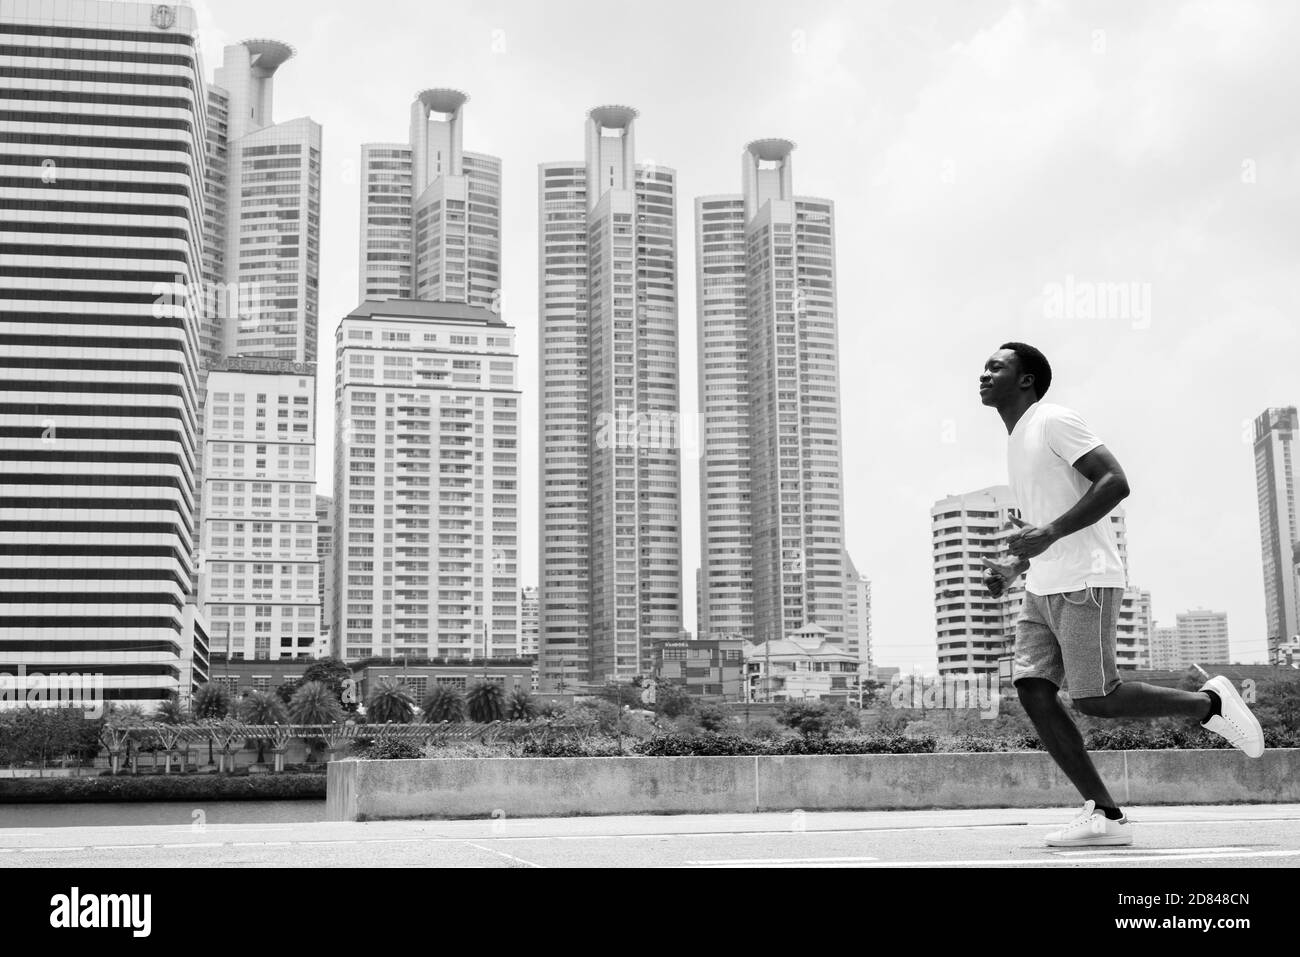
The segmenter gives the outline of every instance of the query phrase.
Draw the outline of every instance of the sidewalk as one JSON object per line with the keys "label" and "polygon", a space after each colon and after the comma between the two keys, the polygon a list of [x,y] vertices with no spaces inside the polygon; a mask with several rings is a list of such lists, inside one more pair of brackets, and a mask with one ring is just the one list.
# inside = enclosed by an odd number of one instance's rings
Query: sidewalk
{"label": "sidewalk", "polygon": [[1075,808],[888,812],[839,812],[482,820],[242,824],[134,825],[0,829],[0,867],[268,866],[273,867],[389,866],[514,867],[931,867],[1300,866],[1300,805],[1266,805],[1127,807],[1137,830],[1133,847],[1062,850],[1044,848],[1043,836],[1069,819]]}

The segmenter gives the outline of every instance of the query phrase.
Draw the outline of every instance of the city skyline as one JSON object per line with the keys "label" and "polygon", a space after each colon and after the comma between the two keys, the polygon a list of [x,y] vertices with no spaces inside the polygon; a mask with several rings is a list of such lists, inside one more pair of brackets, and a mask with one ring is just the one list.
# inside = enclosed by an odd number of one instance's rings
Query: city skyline
{"label": "city skyline", "polygon": [[[1012,336],[1038,343],[1059,368],[1053,399],[1079,408],[1119,456],[1134,481],[1135,575],[1155,594],[1160,619],[1199,601],[1228,609],[1243,659],[1262,659],[1264,626],[1248,421],[1262,408],[1296,403],[1284,355],[1294,354],[1296,294],[1283,279],[1297,239],[1282,225],[1297,188],[1280,174],[1296,134],[1255,119],[1280,108],[1294,68],[1284,55],[1297,31],[1294,14],[1281,13],[1265,28],[1254,5],[1173,16],[1172,37],[1160,39],[1177,7],[1109,8],[1092,16],[995,4],[956,6],[937,24],[926,15],[825,4],[794,11],[775,5],[745,23],[737,62],[688,70],[693,92],[681,107],[681,83],[664,90],[613,69],[626,53],[597,48],[588,60],[565,62],[591,35],[589,28],[544,49],[541,15],[529,10],[447,12],[446,31],[465,37],[430,76],[412,30],[387,47],[392,70],[334,81],[330,64],[368,48],[379,27],[337,11],[308,19],[304,5],[198,4],[205,64],[214,64],[224,43],[249,35],[281,36],[302,51],[277,92],[283,116],[310,113],[327,128],[323,181],[322,309],[332,318],[355,307],[356,144],[391,137],[391,115],[374,105],[408,101],[412,90],[443,82],[475,90],[475,143],[504,159],[507,202],[504,299],[527,357],[537,346],[526,304],[532,299],[535,232],[529,221],[535,162],[572,152],[565,117],[604,99],[637,102],[682,176],[681,203],[731,186],[735,143],[772,132],[800,141],[807,192],[837,197],[840,225],[842,355],[871,373],[845,382],[846,527],[858,566],[873,580],[876,657],[884,665],[933,660],[925,509],[943,493],[1004,481],[1000,428],[973,399],[974,374],[988,351]],[[1148,284],[1153,311],[1128,318],[1050,309],[1051,291],[1129,281]],[[735,19],[722,6],[701,13],[697,32],[672,38],[687,53],[705,47]],[[698,517],[684,509],[684,574],[697,564]],[[1176,41],[1182,60],[1158,59],[1164,74],[1131,55],[1134,48],[1167,52]],[[537,384],[524,361],[524,421],[536,415]],[[524,533],[522,581],[537,581],[531,528]],[[626,38],[632,49],[665,41],[661,27]],[[1194,470],[1173,466],[1178,449],[1204,450]],[[952,335],[936,352],[928,326],[940,320]],[[692,238],[679,229],[679,261],[692,261]],[[1024,60],[1018,71],[991,70],[1008,53]],[[1159,125],[1138,122],[1155,102],[1164,105]],[[906,475],[873,464],[896,456],[908,464]],[[328,460],[329,408],[322,408],[322,458]],[[697,464],[684,457],[682,485],[692,489]],[[1051,61],[1050,84],[1023,84]],[[693,313],[693,292],[683,283],[680,314]],[[1086,156],[1072,157],[1073,133],[1085,134]],[[682,336],[681,367],[694,362],[689,336]],[[546,85],[527,79],[553,58]],[[535,443],[523,451],[526,476],[538,453]],[[994,242],[975,238],[985,224],[995,225]],[[1238,96],[1249,96],[1259,109],[1235,110]],[[681,395],[688,416],[697,398],[688,387]],[[1013,129],[1006,137],[986,138],[984,128]],[[1154,422],[1162,429],[1155,451],[1148,442]],[[398,16],[421,22],[414,5]],[[580,23],[585,5],[567,4]],[[1123,386],[1140,390],[1136,408]],[[1188,532],[1189,511],[1202,528]]]}

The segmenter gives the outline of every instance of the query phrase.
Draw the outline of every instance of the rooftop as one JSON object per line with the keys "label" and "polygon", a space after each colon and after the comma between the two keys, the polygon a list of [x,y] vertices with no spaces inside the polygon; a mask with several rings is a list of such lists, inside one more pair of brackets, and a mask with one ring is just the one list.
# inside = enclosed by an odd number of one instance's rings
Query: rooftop
{"label": "rooftop", "polygon": [[382,318],[466,322],[472,322],[494,327],[509,328],[497,313],[485,308],[462,303],[394,298],[368,298],[358,305],[346,318]]}

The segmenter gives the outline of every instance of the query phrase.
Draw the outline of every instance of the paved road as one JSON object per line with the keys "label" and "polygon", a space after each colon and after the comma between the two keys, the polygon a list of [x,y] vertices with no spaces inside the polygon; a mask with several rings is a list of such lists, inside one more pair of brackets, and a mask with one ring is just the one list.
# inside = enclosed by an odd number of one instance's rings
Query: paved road
{"label": "paved road", "polygon": [[1069,810],[991,810],[896,812],[840,812],[456,821],[233,823],[27,828],[0,827],[0,867],[286,866],[609,867],[766,868],[799,867],[1186,867],[1300,867],[1300,804],[1129,808],[1138,829],[1136,844],[1130,848],[1055,850],[1042,846],[1043,835],[1069,818]]}

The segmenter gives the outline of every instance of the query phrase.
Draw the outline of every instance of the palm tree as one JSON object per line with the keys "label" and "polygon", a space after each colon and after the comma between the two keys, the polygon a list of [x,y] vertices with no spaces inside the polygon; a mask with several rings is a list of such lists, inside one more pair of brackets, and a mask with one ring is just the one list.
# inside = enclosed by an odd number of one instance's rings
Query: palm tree
{"label": "palm tree", "polygon": [[521,687],[515,687],[508,699],[506,705],[506,714],[508,719],[514,721],[528,721],[536,717],[538,712],[537,706],[530,693]]}
{"label": "palm tree", "polygon": [[465,700],[459,689],[447,684],[435,683],[423,700],[422,711],[426,721],[432,723],[450,722],[457,723],[465,720]]}
{"label": "palm tree", "polygon": [[413,718],[415,707],[413,698],[401,682],[393,679],[382,679],[377,684],[366,702],[367,720],[371,723],[409,723]]}
{"label": "palm tree", "polygon": [[467,698],[468,711],[472,720],[478,723],[489,723],[501,720],[504,712],[504,693],[500,683],[483,680],[475,683],[468,693]]}
{"label": "palm tree", "polygon": [[[240,720],[249,725],[270,725],[286,723],[288,715],[286,707],[279,697],[272,692],[260,691],[251,691],[240,701],[239,714]],[[257,763],[262,764],[264,760],[265,739],[257,738]]]}
{"label": "palm tree", "polygon": [[[342,720],[343,709],[333,689],[325,683],[320,681],[301,682],[287,706],[293,724],[320,725],[334,724]],[[323,741],[319,738],[312,738],[307,742],[311,750],[309,761],[313,758],[316,749]]]}
{"label": "palm tree", "polygon": [[159,724],[176,725],[187,723],[190,717],[186,710],[181,704],[178,694],[174,694],[160,704],[155,714],[155,719]]}
{"label": "palm tree", "polygon": [[198,718],[223,718],[229,714],[231,707],[230,695],[224,685],[210,683],[203,686],[195,693],[193,707],[194,716]]}

